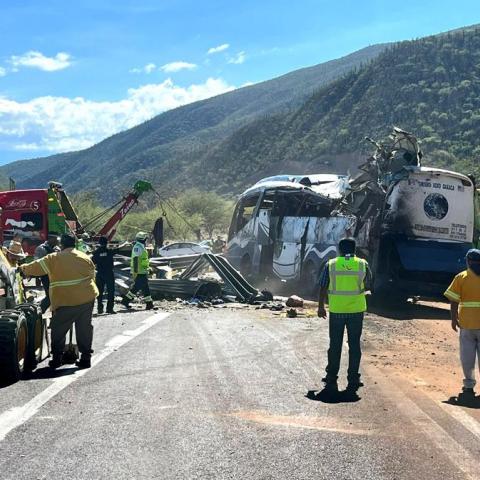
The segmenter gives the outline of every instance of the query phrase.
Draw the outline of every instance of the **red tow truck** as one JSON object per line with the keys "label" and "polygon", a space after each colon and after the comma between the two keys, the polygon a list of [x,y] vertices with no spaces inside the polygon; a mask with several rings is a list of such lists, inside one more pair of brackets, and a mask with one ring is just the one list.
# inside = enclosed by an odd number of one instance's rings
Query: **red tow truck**
{"label": "red tow truck", "polygon": [[115,205],[102,212],[85,225],[81,223],[71,202],[60,183],[50,182],[47,189],[12,190],[0,192],[0,244],[6,247],[15,236],[21,239],[23,250],[29,255],[33,255],[36,247],[47,239],[49,233],[61,234],[68,232],[79,234],[87,232],[89,225],[97,224],[113,210],[114,212],[98,231],[88,231],[92,239],[102,236],[107,236],[110,241],[115,234],[119,224],[137,202],[140,194],[154,189],[149,182],[139,180],[135,184],[133,189]]}

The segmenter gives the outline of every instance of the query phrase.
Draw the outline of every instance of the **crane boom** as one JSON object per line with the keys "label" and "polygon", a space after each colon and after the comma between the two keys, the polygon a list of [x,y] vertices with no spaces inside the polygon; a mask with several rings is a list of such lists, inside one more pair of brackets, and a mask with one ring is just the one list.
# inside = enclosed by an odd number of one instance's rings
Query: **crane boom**
{"label": "crane boom", "polygon": [[105,235],[110,240],[112,239],[116,232],[118,225],[128,213],[133,206],[137,204],[139,196],[145,192],[153,190],[153,186],[147,181],[140,180],[135,183],[133,190],[124,197],[122,203],[118,209],[94,237],[98,238]]}

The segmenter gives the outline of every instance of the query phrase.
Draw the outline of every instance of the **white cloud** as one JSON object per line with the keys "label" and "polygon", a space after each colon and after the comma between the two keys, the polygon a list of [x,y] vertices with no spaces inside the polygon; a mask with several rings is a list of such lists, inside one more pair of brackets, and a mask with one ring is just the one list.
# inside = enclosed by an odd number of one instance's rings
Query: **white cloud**
{"label": "white cloud", "polygon": [[242,64],[245,62],[246,58],[246,54],[244,51],[240,51],[235,57],[231,57],[228,61],[228,63],[233,64]]}
{"label": "white cloud", "polygon": [[26,102],[19,102],[0,96],[0,142],[15,150],[38,150],[56,152],[76,150],[88,147],[113,134],[134,126],[164,111],[233,90],[233,86],[218,78],[209,78],[203,83],[183,87],[175,85],[170,78],[159,84],[149,84],[129,89],[125,98],[115,102],[94,102],[81,97],[72,98],[47,96],[35,98]]}
{"label": "white cloud", "polygon": [[230,44],[226,43],[225,44],[219,45],[220,46],[210,48],[207,52],[208,55],[218,53],[227,50],[230,46]]}
{"label": "white cloud", "polygon": [[182,61],[178,61],[174,62],[168,63],[159,68],[164,72],[169,73],[177,72],[181,70],[192,70],[198,67],[197,66],[196,64],[195,64]]}
{"label": "white cloud", "polygon": [[140,68],[133,68],[128,72],[138,74],[140,73],[144,73],[149,74],[156,70],[157,66],[156,67],[155,63],[149,63]]}
{"label": "white cloud", "polygon": [[71,57],[68,53],[62,52],[57,53],[54,57],[48,57],[37,51],[31,50],[20,56],[16,56],[14,55],[10,57],[9,62],[12,66],[14,71],[18,70],[21,67],[36,68],[41,70],[50,72],[65,69],[71,65]]}
{"label": "white cloud", "polygon": [[0,67],[0,77],[2,77],[6,75],[7,73],[6,69],[2,67]]}

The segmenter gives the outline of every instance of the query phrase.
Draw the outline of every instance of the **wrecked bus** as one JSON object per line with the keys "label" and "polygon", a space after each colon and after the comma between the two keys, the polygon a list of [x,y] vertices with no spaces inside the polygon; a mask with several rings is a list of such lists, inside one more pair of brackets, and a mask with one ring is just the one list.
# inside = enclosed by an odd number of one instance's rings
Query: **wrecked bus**
{"label": "wrecked bus", "polygon": [[336,255],[336,245],[343,236],[355,236],[360,255],[369,261],[372,272],[372,292],[382,297],[404,299],[410,296],[439,297],[456,274],[465,268],[465,252],[478,242],[475,207],[478,202],[474,179],[459,173],[421,166],[422,154],[415,136],[395,127],[388,144],[375,144],[376,149],[355,177],[328,175],[291,176],[283,175],[262,180],[242,194],[236,206],[229,233],[227,254],[231,262],[247,275],[300,281],[304,291],[311,293],[317,289],[320,271],[328,260]]}
{"label": "wrecked bus", "polygon": [[242,194],[235,208],[229,232],[227,247],[227,256],[231,263],[245,275],[266,278],[276,278],[289,281],[300,280],[312,286],[317,283],[318,274],[326,260],[335,256],[337,243],[339,239],[352,233],[356,223],[355,216],[341,214],[330,216],[332,210],[348,186],[347,176],[333,175],[294,176],[284,175],[264,179]]}

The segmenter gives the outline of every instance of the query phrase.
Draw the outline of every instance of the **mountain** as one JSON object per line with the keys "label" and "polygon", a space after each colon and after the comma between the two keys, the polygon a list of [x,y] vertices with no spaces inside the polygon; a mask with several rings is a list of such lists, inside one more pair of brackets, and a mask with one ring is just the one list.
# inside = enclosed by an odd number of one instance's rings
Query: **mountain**
{"label": "mountain", "polygon": [[[189,165],[205,155],[215,145],[225,139],[241,127],[255,120],[275,113],[293,111],[317,90],[375,58],[385,49],[387,45],[375,45],[363,49],[342,58],[292,72],[277,78],[230,92],[219,96],[168,111],[131,129],[117,134],[85,150],[35,159],[14,162],[0,168],[0,173],[14,177],[19,188],[31,188],[44,186],[50,180],[62,181],[68,191],[95,190],[103,200],[107,201],[118,197],[118,191],[129,187],[137,178],[146,178],[161,186],[171,180],[182,170],[188,178]],[[107,181],[109,188],[104,189]]]}
{"label": "mountain", "polygon": [[[190,169],[202,171],[201,186],[222,191],[238,191],[260,178],[274,173],[341,172],[353,171],[364,154],[372,148],[363,141],[366,135],[381,140],[397,125],[416,134],[422,140],[422,148],[426,156],[424,163],[475,174],[480,178],[480,46],[480,25],[461,30],[392,45],[366,66],[351,71],[314,94],[299,108],[292,112],[277,114],[256,120],[238,130],[203,155]],[[181,183],[187,178],[181,174],[176,181]]]}
{"label": "mountain", "polygon": [[16,162],[1,168],[0,172],[15,177],[19,186],[33,187],[43,185],[50,179],[62,180],[69,191],[95,189],[105,202],[118,197],[118,193],[139,178],[149,179],[162,191],[170,194],[193,186],[222,193],[237,193],[263,176],[279,173],[339,173],[354,172],[357,164],[371,148],[363,140],[366,135],[381,140],[395,124],[417,135],[426,156],[424,163],[480,175],[480,41],[480,26],[477,25],[421,39],[371,47],[338,60],[292,73],[276,79],[166,112],[143,124],[114,136],[86,150],[30,161]]}

